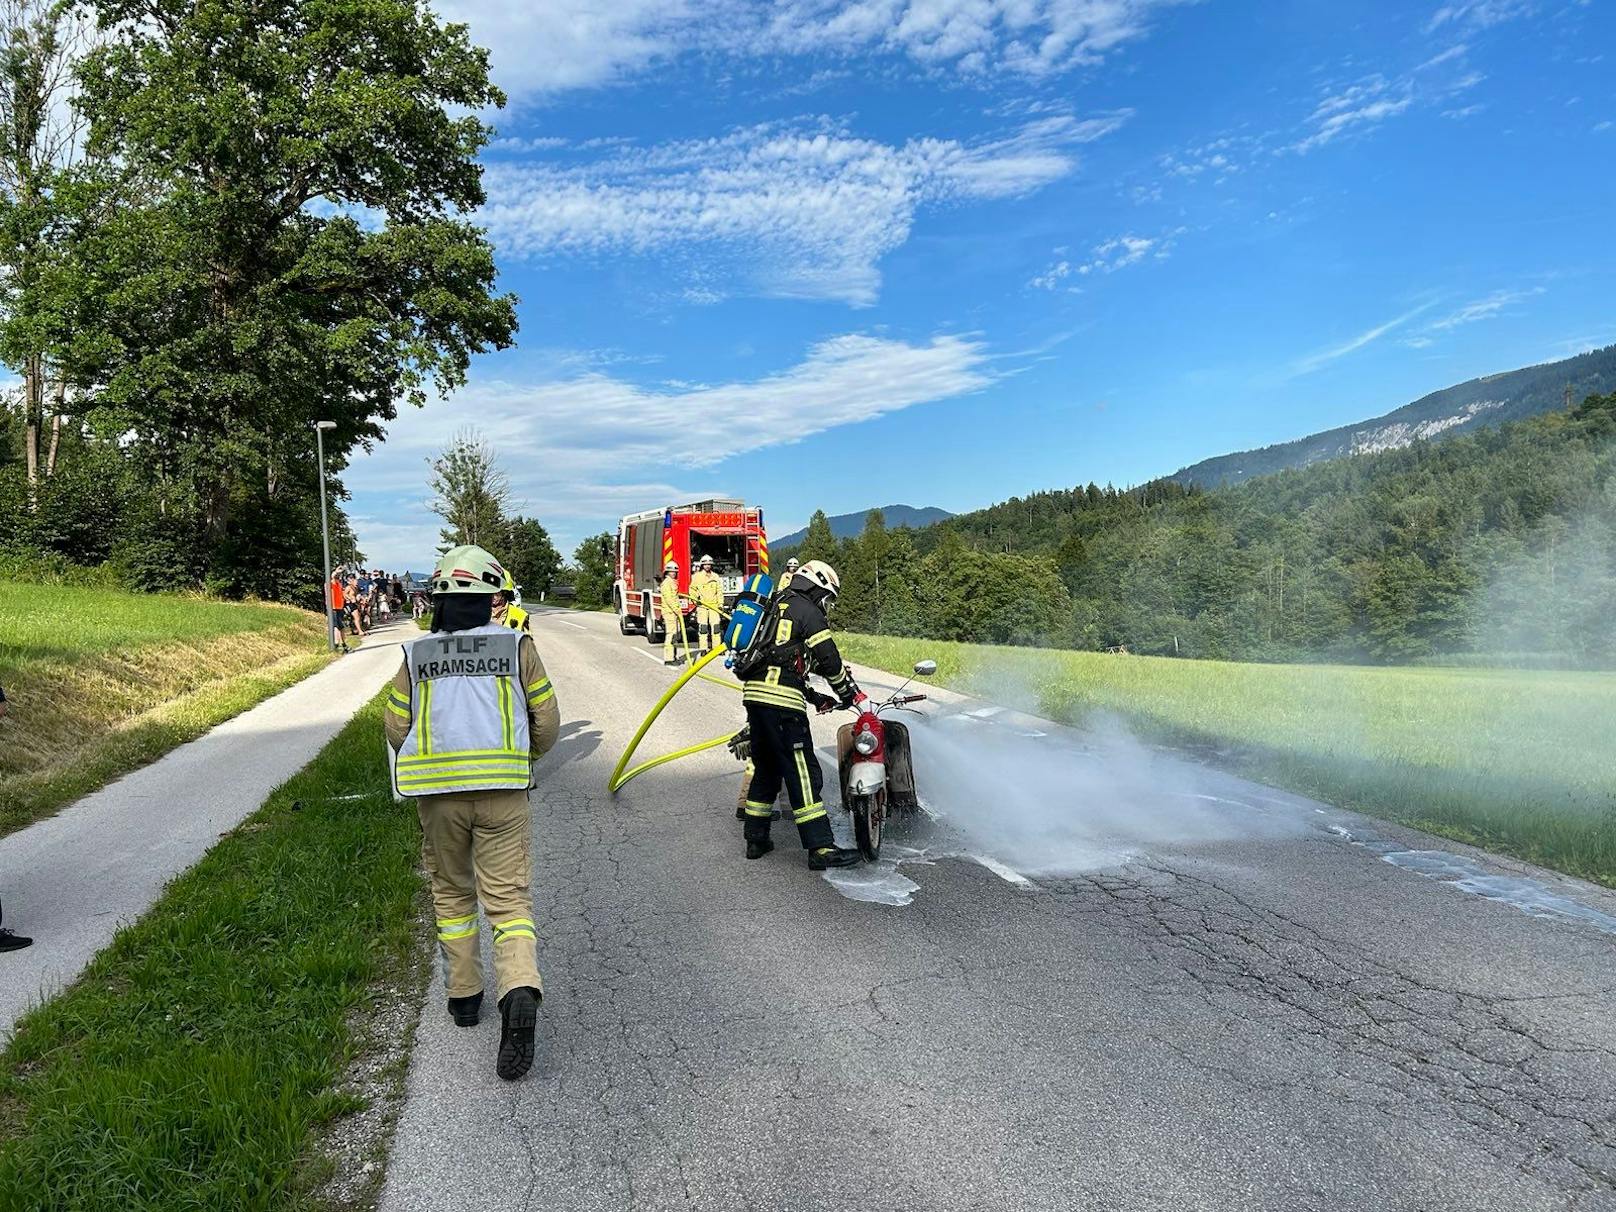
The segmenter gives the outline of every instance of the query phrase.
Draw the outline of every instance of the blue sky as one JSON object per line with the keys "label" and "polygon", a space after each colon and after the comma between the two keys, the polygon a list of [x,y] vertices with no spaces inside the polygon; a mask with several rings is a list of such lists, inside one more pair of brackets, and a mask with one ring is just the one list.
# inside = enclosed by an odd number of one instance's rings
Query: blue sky
{"label": "blue sky", "polygon": [[1616,342],[1616,7],[1575,0],[1434,0],[1421,4],[1200,0],[438,0],[445,17],[467,21],[511,99],[486,160],[488,226],[506,288],[521,296],[518,348],[478,359],[466,390],[393,423],[387,442],[349,468],[350,512],[367,556],[393,567],[429,563],[438,529],[426,506],[426,461],[459,428],[475,425],[496,447],[522,510],[543,520],[564,552],[626,513],[716,491],[762,505],[774,534],[797,528],[816,507],[836,514],[896,501],[962,510],[1031,491],[1092,481],[1132,484],[1216,453],[1279,441],[1382,412],[1456,381]]}

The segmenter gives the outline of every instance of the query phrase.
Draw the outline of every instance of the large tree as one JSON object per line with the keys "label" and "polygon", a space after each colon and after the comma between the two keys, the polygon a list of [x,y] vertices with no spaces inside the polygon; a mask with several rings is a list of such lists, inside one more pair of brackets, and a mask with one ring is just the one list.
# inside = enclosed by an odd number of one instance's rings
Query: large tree
{"label": "large tree", "polygon": [[506,523],[495,553],[528,598],[535,599],[547,592],[561,566],[561,557],[543,525],[535,519],[517,515]]}
{"label": "large tree", "polygon": [[447,523],[440,532],[443,545],[475,544],[486,547],[498,547],[510,530],[505,511],[511,495],[508,477],[500,468],[492,445],[474,429],[466,428],[457,433],[442,453],[431,462],[431,508]]}
{"label": "large tree", "polygon": [[308,425],[318,418],[336,422],[325,449],[336,471],[354,445],[378,440],[401,400],[415,404],[463,384],[472,354],[510,343],[516,326],[513,298],[495,293],[493,250],[467,216],[485,200],[476,155],[492,133],[478,115],[504,99],[489,82],[486,52],[470,45],[464,26],[444,24],[419,0],[91,0],[106,41],[81,66],[82,106],[100,167],[75,185],[86,206],[136,173],[155,184],[151,197],[83,233],[61,288],[79,378],[98,387],[106,427],[134,445],[155,495],[154,512],[215,560],[251,558],[239,540],[260,518],[305,512],[317,480]]}

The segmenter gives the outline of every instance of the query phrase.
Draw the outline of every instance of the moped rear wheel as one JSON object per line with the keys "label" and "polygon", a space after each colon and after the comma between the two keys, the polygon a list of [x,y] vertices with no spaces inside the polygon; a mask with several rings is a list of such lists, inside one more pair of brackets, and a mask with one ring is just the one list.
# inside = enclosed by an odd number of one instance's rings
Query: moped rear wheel
{"label": "moped rear wheel", "polygon": [[882,840],[886,805],[884,794],[879,792],[873,795],[852,796],[850,807],[854,825],[855,838],[859,849],[867,861],[875,862],[879,857]]}

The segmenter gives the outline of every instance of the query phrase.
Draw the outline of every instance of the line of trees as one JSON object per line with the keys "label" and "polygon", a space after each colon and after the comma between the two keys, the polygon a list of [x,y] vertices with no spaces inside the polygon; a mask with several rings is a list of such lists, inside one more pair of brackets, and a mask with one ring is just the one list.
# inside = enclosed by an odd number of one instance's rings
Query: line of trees
{"label": "line of trees", "polygon": [[[377,442],[397,410],[463,384],[472,354],[509,345],[516,331],[515,298],[496,292],[493,250],[468,217],[485,199],[476,155],[493,132],[478,116],[505,100],[489,80],[486,53],[420,3],[283,0],[0,0],[0,359],[21,381],[0,420],[0,557],[108,567],[139,588],[198,587],[225,594],[319,602],[318,476],[310,423],[335,421],[325,443],[330,471],[340,474],[353,450]],[[356,557],[335,480],[334,555]]]}
{"label": "line of trees", "polygon": [[1127,490],[1089,486],[1019,498],[918,531],[888,531],[874,512],[861,535],[839,543],[819,512],[797,555],[831,560],[843,578],[836,622],[843,628],[930,638],[1252,660],[1406,661],[1463,657],[1572,665],[1616,666],[1616,629],[1609,624],[1616,593],[1616,395],[1592,396],[1575,408],[1467,436],[1315,465],[1208,492],[1165,481]]}

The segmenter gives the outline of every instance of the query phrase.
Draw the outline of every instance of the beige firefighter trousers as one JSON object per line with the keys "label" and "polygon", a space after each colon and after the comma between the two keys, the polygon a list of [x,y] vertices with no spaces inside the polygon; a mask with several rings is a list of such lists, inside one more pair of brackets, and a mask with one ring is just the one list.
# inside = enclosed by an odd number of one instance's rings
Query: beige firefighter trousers
{"label": "beige firefighter trousers", "polygon": [[697,607],[697,619],[701,650],[705,653],[713,648],[716,637],[721,637],[723,633],[722,617],[720,611],[712,607],[703,605]]}
{"label": "beige firefighter trousers", "polygon": [[536,941],[531,888],[531,812],[526,789],[419,797],[416,802],[423,831],[423,859],[431,879],[437,931],[448,997],[469,997],[483,990],[478,914],[479,899],[491,925],[498,999],[519,986],[543,990],[536,962]]}
{"label": "beige firefighter trousers", "polygon": [[690,656],[690,650],[685,617],[677,607],[670,610],[665,604],[661,612],[662,621],[664,626],[664,661],[676,660],[676,643],[682,648],[684,657]]}

